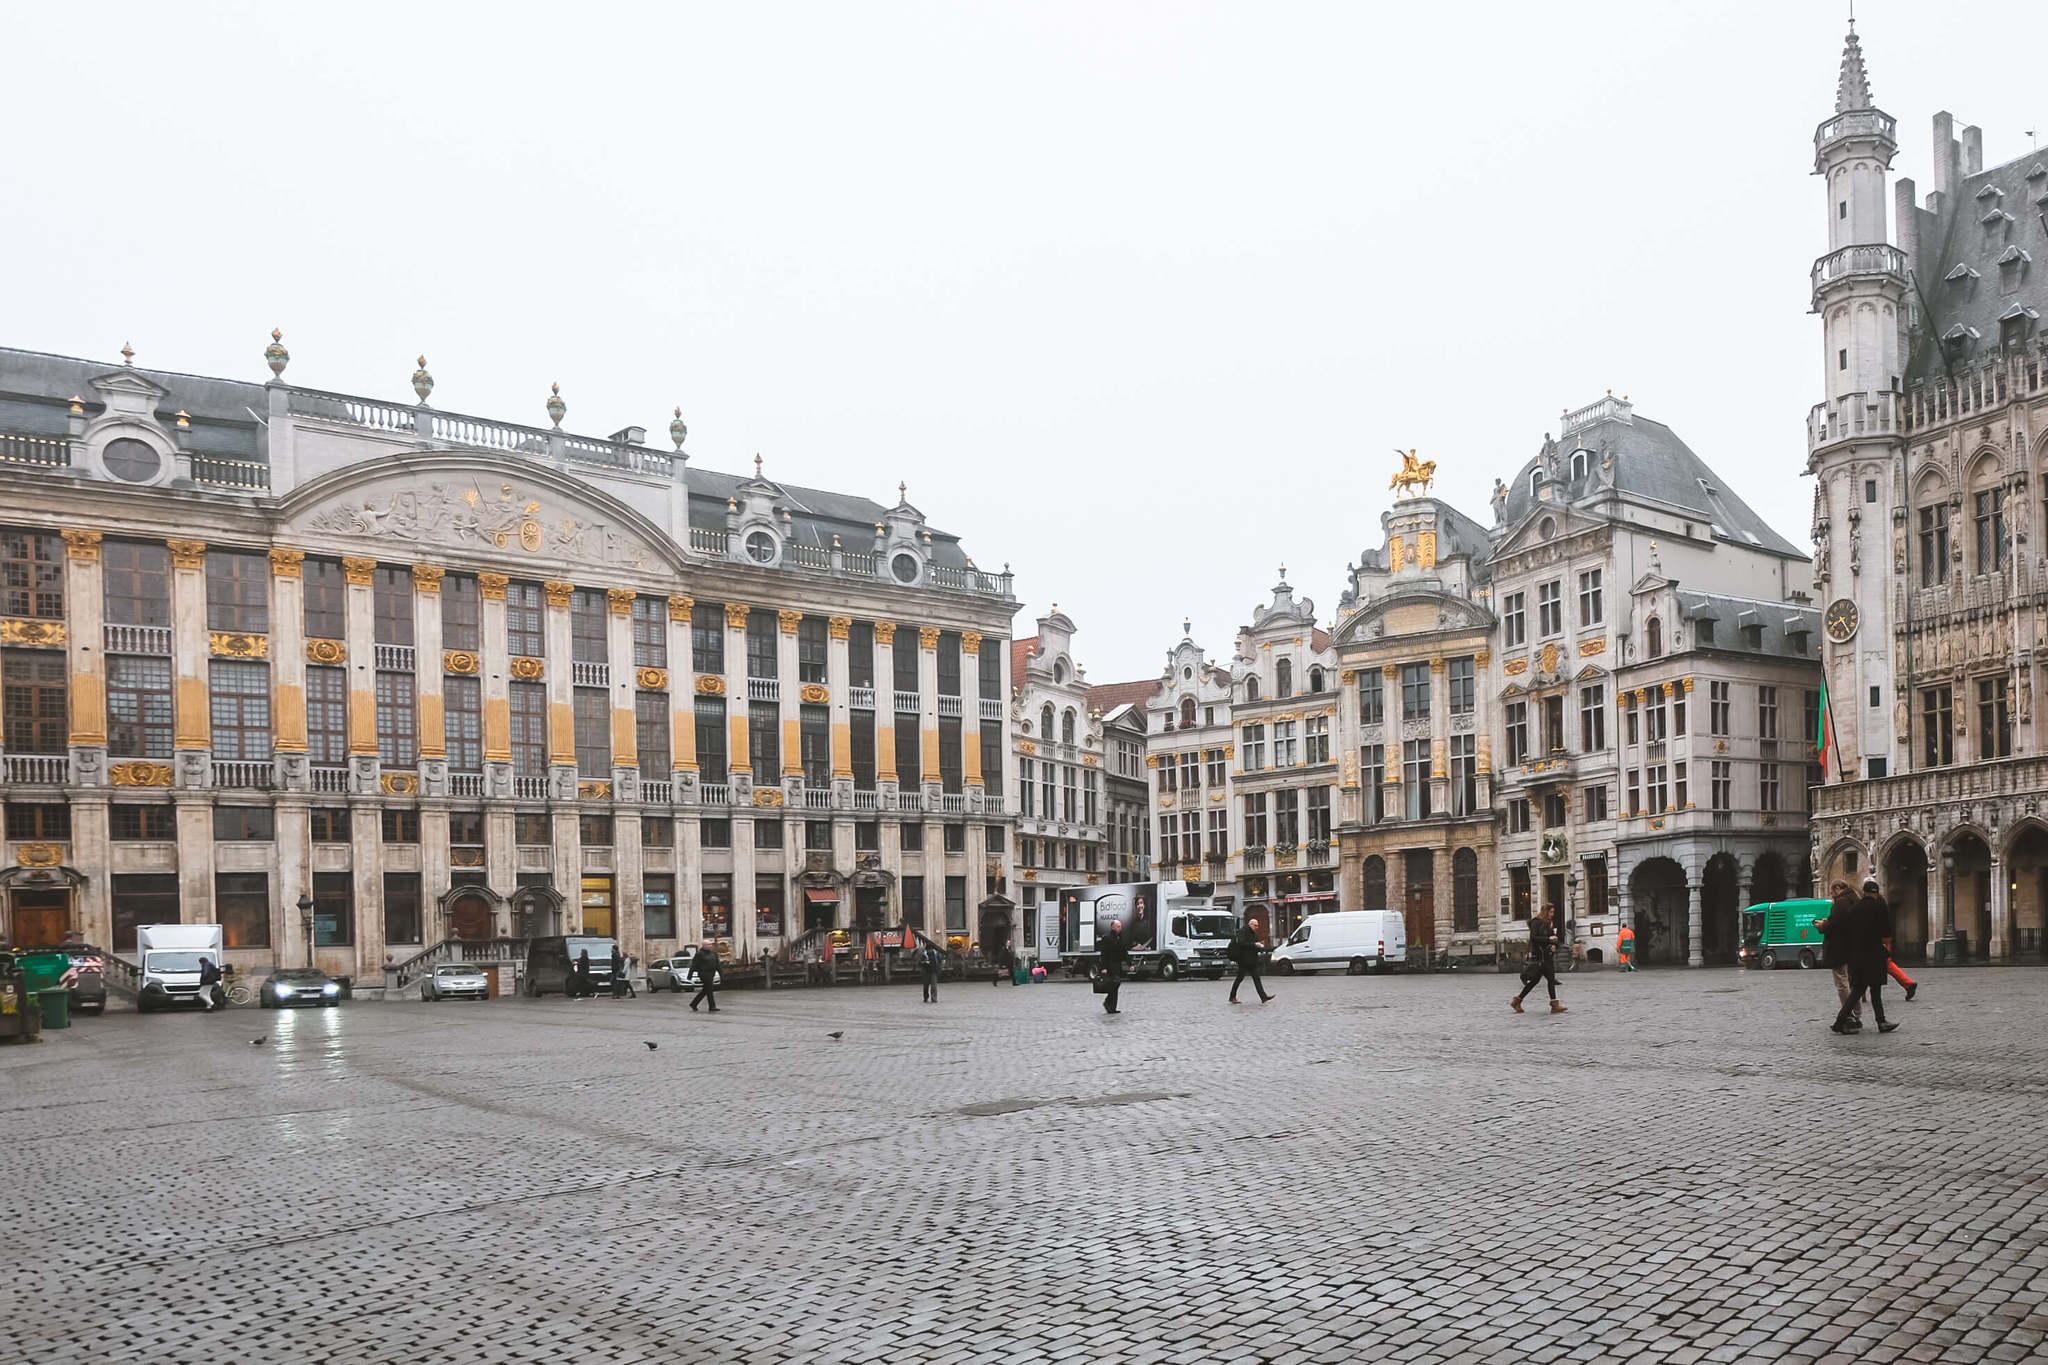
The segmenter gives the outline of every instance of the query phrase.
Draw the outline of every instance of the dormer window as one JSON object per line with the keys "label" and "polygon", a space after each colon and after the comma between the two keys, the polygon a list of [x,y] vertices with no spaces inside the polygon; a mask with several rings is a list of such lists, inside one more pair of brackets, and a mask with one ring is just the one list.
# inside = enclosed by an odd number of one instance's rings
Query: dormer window
{"label": "dormer window", "polygon": [[156,477],[162,466],[161,458],[155,449],[143,441],[131,438],[121,438],[109,442],[101,456],[109,473],[119,479],[134,483],[144,483]]}
{"label": "dormer window", "polygon": [[1978,273],[1966,263],[1959,263],[1944,276],[1945,281],[1952,283],[1980,277]]}
{"label": "dormer window", "polygon": [[1763,646],[1763,627],[1759,624],[1747,624],[1742,627],[1745,646],[1751,649],[1760,651]]}
{"label": "dormer window", "polygon": [[1191,696],[1183,697],[1180,706],[1180,724],[1183,729],[1196,728],[1196,700]]}
{"label": "dormer window", "polygon": [[1245,684],[1245,698],[1247,702],[1255,702],[1261,700],[1259,682],[1256,676],[1246,677]]}
{"label": "dormer window", "polygon": [[1589,468],[1590,452],[1581,447],[1571,453],[1571,476],[1574,482],[1586,478]]}
{"label": "dormer window", "polygon": [[1542,479],[1542,472],[1540,468],[1531,471],[1529,485],[1529,490],[1532,497],[1536,496],[1541,485]]}
{"label": "dormer window", "polygon": [[1808,638],[1809,632],[1803,629],[1795,629],[1787,632],[1787,644],[1789,652],[1798,656],[1804,656],[1808,654]]}
{"label": "dormer window", "polygon": [[1319,694],[1325,691],[1325,677],[1324,670],[1319,667],[1313,667],[1309,670],[1308,679],[1308,689],[1311,694]]}
{"label": "dormer window", "polygon": [[1664,653],[1661,621],[1657,616],[1650,616],[1646,623],[1646,645],[1648,657],[1653,658],[1661,657]]}
{"label": "dormer window", "polygon": [[1710,618],[1703,618],[1695,621],[1694,626],[1696,644],[1702,646],[1714,644],[1714,636],[1715,622]]}
{"label": "dormer window", "polygon": [[900,584],[916,584],[922,569],[917,556],[909,552],[900,552],[891,559],[891,573]]}
{"label": "dormer window", "polygon": [[747,535],[744,544],[748,558],[759,564],[770,564],[775,560],[777,549],[776,537],[772,533],[765,530],[756,530]]}
{"label": "dormer window", "polygon": [[1293,695],[1291,661],[1284,659],[1275,661],[1275,695],[1277,699],[1285,699]]}

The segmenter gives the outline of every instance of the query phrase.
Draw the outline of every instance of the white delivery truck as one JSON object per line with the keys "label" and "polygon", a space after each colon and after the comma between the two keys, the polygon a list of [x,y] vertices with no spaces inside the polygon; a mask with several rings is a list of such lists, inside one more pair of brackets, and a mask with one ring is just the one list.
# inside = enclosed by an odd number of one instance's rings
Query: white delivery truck
{"label": "white delivery truck", "polygon": [[224,966],[224,936],[219,924],[161,924],[136,927],[139,973],[138,1012],[182,1006],[203,1006],[200,994],[200,964],[209,959],[216,968]]}
{"label": "white delivery truck", "polygon": [[1040,946],[1042,962],[1065,961],[1074,971],[1094,971],[1096,944],[1115,919],[1123,921],[1131,974],[1152,973],[1169,982],[1191,972],[1220,979],[1228,965],[1227,950],[1238,925],[1229,898],[1215,898],[1211,883],[1172,881],[1060,888],[1056,909],[1048,904]]}
{"label": "white delivery truck", "polygon": [[1383,911],[1334,911],[1307,916],[1286,943],[1273,950],[1270,960],[1276,970],[1286,972],[1342,968],[1354,975],[1406,962],[1405,920],[1399,912]]}

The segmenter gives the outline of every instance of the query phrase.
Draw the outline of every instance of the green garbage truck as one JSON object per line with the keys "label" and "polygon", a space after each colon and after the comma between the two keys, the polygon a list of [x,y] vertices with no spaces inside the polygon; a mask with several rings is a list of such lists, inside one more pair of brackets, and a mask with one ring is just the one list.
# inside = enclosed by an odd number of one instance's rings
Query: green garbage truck
{"label": "green garbage truck", "polygon": [[1795,963],[1803,969],[1821,965],[1822,936],[1815,923],[1829,915],[1831,903],[1824,899],[1799,899],[1754,905],[1742,911],[1742,965],[1768,968]]}

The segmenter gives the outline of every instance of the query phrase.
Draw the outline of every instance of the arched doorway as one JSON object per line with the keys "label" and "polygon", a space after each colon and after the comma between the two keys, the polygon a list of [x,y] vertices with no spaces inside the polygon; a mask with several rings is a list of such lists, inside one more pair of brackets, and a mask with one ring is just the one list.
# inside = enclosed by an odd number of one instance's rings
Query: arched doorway
{"label": "arched doorway", "polygon": [[1900,961],[1925,961],[1930,935],[1928,908],[1927,857],[1923,846],[1913,837],[1900,837],[1884,852],[1880,875],[1882,892],[1892,911],[1893,925],[1893,958]]}
{"label": "arched doorway", "polygon": [[1953,927],[1963,940],[1962,952],[1968,957],[1982,958],[1988,955],[1991,924],[1991,891],[1989,850],[1983,839],[1973,832],[1965,830],[1956,834],[1950,842],[1944,862],[1951,863],[1951,910]]}
{"label": "arched doorway", "polygon": [[2048,928],[2048,831],[2034,823],[2024,824],[2010,844],[2005,860],[2008,883],[2008,913],[2011,930],[2010,952],[2037,955],[2043,948],[2044,928]]}
{"label": "arched doorway", "polygon": [[545,937],[561,933],[561,896],[550,886],[532,885],[519,888],[512,897],[512,916],[513,936],[523,938]]}
{"label": "arched doorway", "polygon": [[1684,965],[1688,960],[1689,909],[1687,883],[1683,868],[1671,858],[1660,857],[1647,860],[1636,868],[1630,878],[1631,918],[1636,935],[1638,961],[1654,965]]}
{"label": "arched doorway", "polygon": [[461,891],[450,899],[446,909],[449,937],[464,941],[477,942],[496,937],[496,906],[491,899],[473,890]]}
{"label": "arched doorway", "polygon": [[1784,857],[1774,851],[1766,851],[1757,856],[1752,866],[1750,885],[1749,904],[1767,904],[1792,898]]}
{"label": "arched doorway", "polygon": [[1702,957],[1705,964],[1729,965],[1736,961],[1740,942],[1739,865],[1734,855],[1724,852],[1711,857],[1702,873]]}

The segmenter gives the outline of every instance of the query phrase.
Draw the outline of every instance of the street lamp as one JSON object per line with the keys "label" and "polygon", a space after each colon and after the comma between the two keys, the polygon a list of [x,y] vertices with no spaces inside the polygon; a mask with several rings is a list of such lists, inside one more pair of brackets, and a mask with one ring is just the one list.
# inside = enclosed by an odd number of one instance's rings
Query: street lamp
{"label": "street lamp", "polygon": [[306,964],[309,969],[314,965],[315,902],[309,893],[303,893],[296,904],[304,922],[306,947]]}

